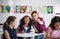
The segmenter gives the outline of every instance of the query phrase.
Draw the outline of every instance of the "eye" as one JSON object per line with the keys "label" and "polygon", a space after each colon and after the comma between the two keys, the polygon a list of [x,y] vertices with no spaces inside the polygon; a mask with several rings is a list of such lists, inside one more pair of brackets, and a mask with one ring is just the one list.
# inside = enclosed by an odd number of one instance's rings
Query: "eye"
{"label": "eye", "polygon": [[36,16],[36,15],[35,14],[35,16]]}
{"label": "eye", "polygon": [[57,24],[56,26],[58,26]]}

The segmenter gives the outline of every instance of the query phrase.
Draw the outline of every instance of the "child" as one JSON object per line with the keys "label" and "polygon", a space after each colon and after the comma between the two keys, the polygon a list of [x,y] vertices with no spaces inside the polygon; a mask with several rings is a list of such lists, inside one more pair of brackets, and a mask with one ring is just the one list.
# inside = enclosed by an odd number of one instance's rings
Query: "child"
{"label": "child", "polygon": [[14,16],[9,16],[3,26],[3,30],[4,34],[3,33],[4,37],[2,38],[7,39],[16,39],[16,30],[14,28],[16,24],[16,17]]}
{"label": "child", "polygon": [[46,34],[46,38],[49,39],[60,39],[60,17],[58,16],[54,16],[56,17],[52,18],[51,22],[48,28],[47,29]]}
{"label": "child", "polygon": [[[35,30],[37,33],[41,33],[46,31],[46,28],[45,23],[43,19],[44,18],[39,17],[38,13],[36,12],[38,11],[32,11],[31,16],[34,23]],[[41,34],[40,39],[43,39],[43,36]]]}
{"label": "child", "polygon": [[27,33],[34,32],[34,30],[32,26],[32,24],[33,26],[32,21],[30,17],[26,15],[27,16],[25,16],[20,20],[20,24],[17,29],[18,33]]}

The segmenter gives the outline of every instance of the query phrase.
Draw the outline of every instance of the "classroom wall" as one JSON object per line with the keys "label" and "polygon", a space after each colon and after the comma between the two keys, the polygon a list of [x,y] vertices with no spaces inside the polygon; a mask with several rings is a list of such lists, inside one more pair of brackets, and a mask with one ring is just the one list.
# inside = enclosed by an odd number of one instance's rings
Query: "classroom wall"
{"label": "classroom wall", "polygon": [[[41,6],[54,6],[54,13],[60,13],[60,0],[0,0],[0,6],[1,4],[5,6],[8,5],[12,6],[11,11],[13,7],[17,5],[18,5],[21,6],[19,5],[24,6],[36,6],[34,7]],[[18,14],[20,13],[16,14],[12,14],[11,12],[9,13],[0,13],[0,23],[4,23],[6,21],[7,17],[13,15],[17,17],[17,25],[19,24],[19,21],[23,16],[28,15],[31,17],[30,14]],[[39,14],[40,17],[43,17],[47,28],[50,23],[51,19],[55,16],[60,16],[60,15],[52,14]],[[3,27],[0,25],[0,39],[1,39],[1,33],[2,35],[1,31],[2,32],[1,28]],[[5,10],[4,9],[4,11],[5,11]],[[16,27],[17,27],[17,26],[16,26]]]}
{"label": "classroom wall", "polygon": [[[54,13],[60,12],[60,8],[58,8],[59,6],[58,5],[60,4],[60,0],[26,0],[28,1],[24,0],[0,0],[0,4],[2,4],[6,6],[7,5],[8,5],[12,6],[12,8],[17,5],[20,6],[20,5],[23,6],[36,6],[34,7],[41,6],[54,6]],[[11,12],[9,13],[0,13],[0,23],[4,23],[6,21],[7,17],[11,15],[15,15],[17,17],[18,21],[26,14],[12,14]],[[39,16],[43,17],[45,22],[46,22],[46,26],[47,28],[51,20],[51,18],[55,16],[55,14],[39,14]],[[29,16],[31,15],[29,14],[28,14]],[[3,20],[2,21],[2,19],[3,19]]]}
{"label": "classroom wall", "polygon": [[31,6],[29,5],[33,6],[46,5],[55,5],[60,4],[60,0],[26,0],[28,1],[24,0],[16,0],[18,1],[14,0],[0,0],[0,4],[4,4],[2,5],[6,4],[5,5],[9,4],[16,5],[26,5]]}

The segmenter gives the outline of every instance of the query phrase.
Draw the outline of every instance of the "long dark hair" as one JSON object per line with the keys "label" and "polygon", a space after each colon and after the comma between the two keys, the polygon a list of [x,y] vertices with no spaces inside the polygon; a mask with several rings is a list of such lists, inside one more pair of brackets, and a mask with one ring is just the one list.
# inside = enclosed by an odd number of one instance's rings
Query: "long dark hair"
{"label": "long dark hair", "polygon": [[30,19],[28,26],[32,26],[33,24],[33,23],[32,19],[28,16],[27,15],[23,17],[20,21],[20,25],[18,26],[23,25],[25,24],[24,19],[25,17],[29,17],[29,21]]}
{"label": "long dark hair", "polygon": [[17,18],[14,16],[9,16],[3,26],[3,30],[4,30],[10,26],[7,26]]}
{"label": "long dark hair", "polygon": [[53,29],[55,29],[55,25],[53,25],[57,22],[60,22],[60,17],[58,16],[54,16],[56,17],[53,17],[49,26]]}

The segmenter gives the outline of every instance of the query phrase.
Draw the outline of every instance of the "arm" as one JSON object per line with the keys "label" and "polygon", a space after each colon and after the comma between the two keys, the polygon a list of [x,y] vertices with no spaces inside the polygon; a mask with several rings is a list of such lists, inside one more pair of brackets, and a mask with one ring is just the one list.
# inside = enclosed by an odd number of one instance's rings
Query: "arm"
{"label": "arm", "polygon": [[34,25],[33,27],[35,31],[35,32],[39,32],[38,31]]}
{"label": "arm", "polygon": [[20,33],[20,27],[18,25],[17,30],[17,32]]}
{"label": "arm", "polygon": [[43,18],[39,17],[37,21],[40,25],[44,25],[45,23]]}
{"label": "arm", "polygon": [[5,30],[5,37],[6,39],[10,39],[10,38],[9,34],[7,30]]}
{"label": "arm", "polygon": [[24,31],[22,31],[24,30],[20,31],[20,27],[18,25],[17,30],[17,32],[20,33],[24,33]]}
{"label": "arm", "polygon": [[44,24],[43,21],[42,22],[39,18],[37,21],[37,22],[42,25]]}
{"label": "arm", "polygon": [[51,31],[50,26],[48,29],[47,27],[46,34],[46,38],[49,39],[50,39],[50,35]]}
{"label": "arm", "polygon": [[52,28],[51,30],[50,26],[46,31],[46,39],[57,39],[59,38],[55,38],[51,37]]}
{"label": "arm", "polygon": [[38,20],[39,25],[40,23],[41,29],[44,33],[46,30],[45,22],[44,22],[43,18],[39,19]]}

